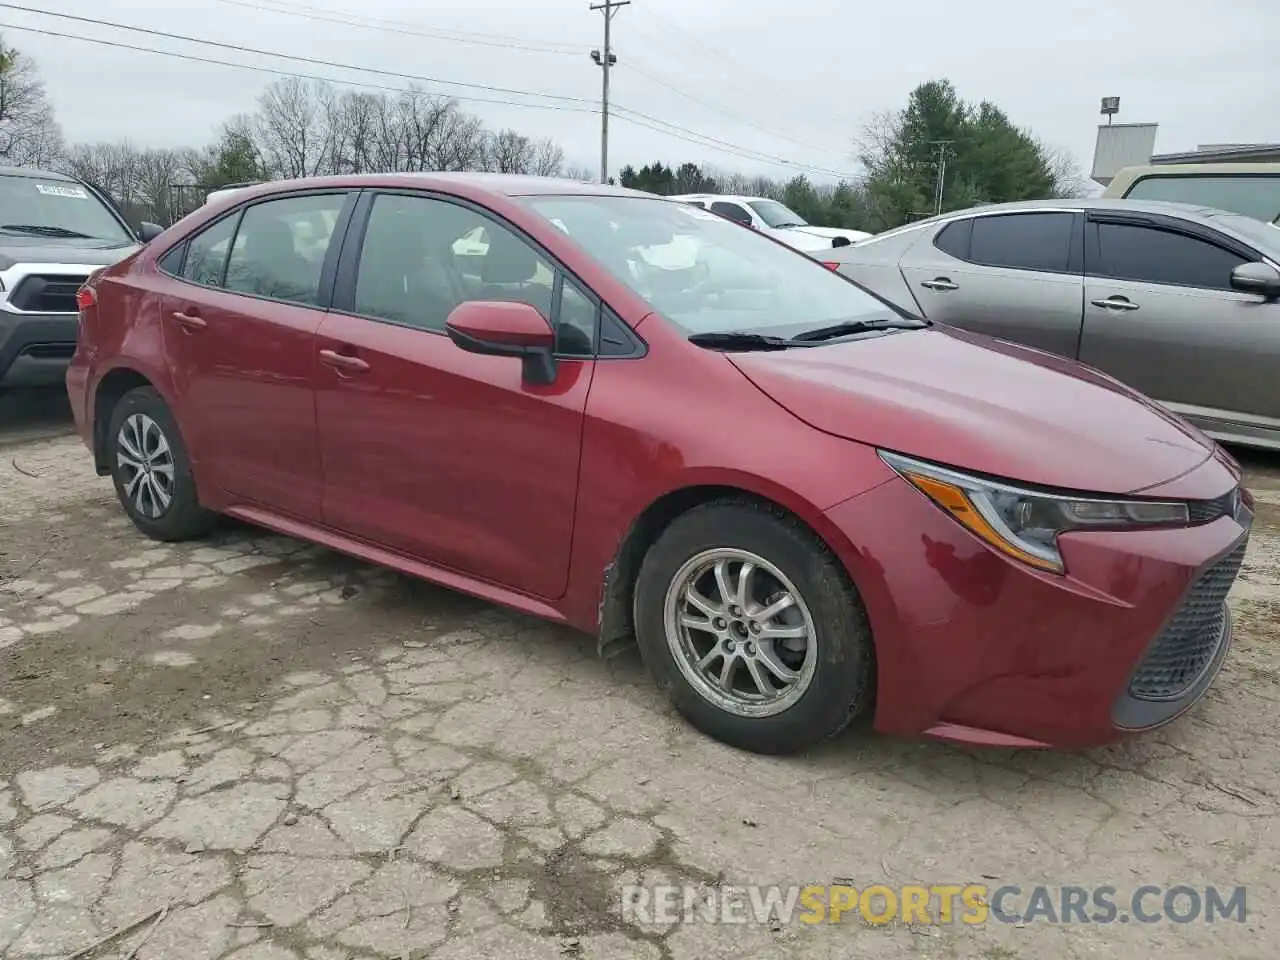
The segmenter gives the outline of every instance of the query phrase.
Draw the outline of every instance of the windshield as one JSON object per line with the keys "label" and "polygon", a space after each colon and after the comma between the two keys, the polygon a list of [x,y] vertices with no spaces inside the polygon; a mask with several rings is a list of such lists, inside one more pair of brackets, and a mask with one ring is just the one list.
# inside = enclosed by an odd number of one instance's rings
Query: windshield
{"label": "windshield", "polygon": [[124,241],[133,241],[122,225],[94,194],[78,183],[25,176],[0,176],[0,231],[39,236],[85,237]]}
{"label": "windshield", "polygon": [[768,226],[775,228],[787,226],[803,226],[807,225],[804,219],[784,205],[776,201],[770,200],[748,201],[749,206],[755,211]]}
{"label": "windshield", "polygon": [[580,247],[687,334],[742,332],[790,335],[853,321],[899,317],[888,306],[813,259],[717,215],[685,204],[654,198],[606,196],[543,196],[523,198],[525,203],[576,241]]}

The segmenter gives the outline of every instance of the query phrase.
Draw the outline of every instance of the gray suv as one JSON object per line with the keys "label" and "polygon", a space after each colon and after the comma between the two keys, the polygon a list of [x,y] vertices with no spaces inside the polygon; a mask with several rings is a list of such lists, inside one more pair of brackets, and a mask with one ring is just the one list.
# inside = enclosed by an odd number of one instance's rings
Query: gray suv
{"label": "gray suv", "polygon": [[76,344],[78,322],[77,291],[93,270],[114,264],[134,252],[140,244],[163,232],[158,225],[144,223],[137,235],[105,196],[89,185],[60,174],[27,169],[0,167],[0,389],[60,384]]}

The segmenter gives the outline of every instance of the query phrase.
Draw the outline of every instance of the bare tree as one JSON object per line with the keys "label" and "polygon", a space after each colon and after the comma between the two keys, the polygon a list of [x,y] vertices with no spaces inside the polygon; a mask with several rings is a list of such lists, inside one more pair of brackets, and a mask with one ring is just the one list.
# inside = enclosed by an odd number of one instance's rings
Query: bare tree
{"label": "bare tree", "polygon": [[539,176],[554,177],[558,176],[564,164],[564,149],[551,138],[547,137],[539,140],[533,146],[534,151],[529,172]]}
{"label": "bare tree", "polygon": [[184,157],[179,151],[159,149],[147,149],[139,155],[136,162],[137,198],[139,206],[144,208],[148,215],[144,218],[165,225],[172,223],[179,215],[176,209],[175,186],[183,182]]}
{"label": "bare tree", "polygon": [[531,169],[535,154],[535,147],[528,137],[508,128],[492,134],[488,137],[485,152],[485,169],[501,173],[527,173]]}
{"label": "bare tree", "polygon": [[597,174],[587,167],[580,164],[570,164],[562,169],[560,176],[564,179],[583,182],[596,182]]}
{"label": "bare tree", "polygon": [[430,169],[446,171],[463,171],[483,168],[486,154],[486,131],[479,117],[461,112],[454,103],[444,117],[429,151]]}
{"label": "bare tree", "polygon": [[1041,143],[1040,148],[1054,182],[1054,197],[1065,199],[1082,197],[1088,194],[1087,182],[1074,155],[1065,149],[1053,148]]}
{"label": "bare tree", "polygon": [[61,135],[34,62],[15,48],[8,47],[0,37],[0,159],[15,165],[50,165],[61,152]]}
{"label": "bare tree", "polygon": [[259,108],[254,125],[255,141],[268,169],[274,176],[287,179],[315,176],[323,171],[325,163],[332,157],[331,132],[327,127],[328,101],[333,95],[327,84],[286,77],[272,83],[259,99]]}

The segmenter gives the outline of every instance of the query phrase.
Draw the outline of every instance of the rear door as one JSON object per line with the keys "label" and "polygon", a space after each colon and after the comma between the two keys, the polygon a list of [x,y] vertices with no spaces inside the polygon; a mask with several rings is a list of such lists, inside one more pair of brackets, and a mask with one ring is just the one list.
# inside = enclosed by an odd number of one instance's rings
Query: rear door
{"label": "rear door", "polygon": [[190,239],[165,298],[165,345],[193,455],[202,462],[203,472],[235,500],[255,502],[301,519],[319,521],[322,489],[314,400],[314,336],[324,315],[336,266],[337,246],[330,239],[341,236],[351,200],[348,192],[324,192],[269,199],[232,212]]}
{"label": "rear door", "polygon": [[[585,405],[592,376],[600,303],[522,236],[487,213],[445,198],[396,192],[370,194],[358,211],[345,244],[333,310],[325,319],[315,343],[319,365],[316,402],[325,479],[324,516],[327,525],[411,556],[538,597],[557,598],[567,583]],[[513,300],[533,304],[557,329],[558,371],[553,384],[525,383],[518,360],[463,352],[443,333],[448,315],[466,300]],[[483,227],[485,250],[455,248],[456,242]]]}
{"label": "rear door", "polygon": [[920,307],[929,319],[1036,347],[1068,357],[1076,357],[1082,319],[1083,282],[1082,275],[1083,218],[1079,213],[1053,210],[981,215],[954,220],[918,240],[900,261],[903,277]]}
{"label": "rear door", "polygon": [[1280,358],[1280,305],[1231,289],[1230,274],[1237,265],[1262,259],[1258,253],[1239,242],[1200,225],[1170,217],[1100,213],[1090,213],[1086,250],[1086,311],[1080,358],[1217,432],[1248,432],[1255,427],[1280,428],[1280,391],[1276,387]]}

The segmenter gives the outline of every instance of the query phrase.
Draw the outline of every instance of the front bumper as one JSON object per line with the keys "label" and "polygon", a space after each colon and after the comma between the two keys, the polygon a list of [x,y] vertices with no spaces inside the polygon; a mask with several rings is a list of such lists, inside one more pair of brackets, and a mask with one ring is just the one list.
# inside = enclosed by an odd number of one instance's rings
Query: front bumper
{"label": "front bumper", "polygon": [[64,381],[67,368],[75,349],[78,331],[78,316],[74,314],[41,314],[17,313],[0,309],[0,387],[30,387],[59,385]]}
{"label": "front bumper", "polygon": [[[1253,517],[1247,509],[1202,525],[1176,529],[1075,533],[1060,538],[1067,576],[1037,572],[986,547],[905,482],[894,480],[827,512],[857,549],[844,558],[865,601],[875,637],[878,668],[877,729],[899,736],[930,736],[976,744],[1016,747],[1087,747],[1167,723],[1203,697],[1225,660],[1232,636],[1223,601],[1236,572]],[[1161,488],[1161,495],[1195,497],[1224,492],[1239,479],[1220,461],[1212,458],[1182,481]],[[1202,621],[1217,628],[1206,640],[1202,633],[1178,647],[1178,630],[1190,607],[1207,604],[1222,617]]]}

